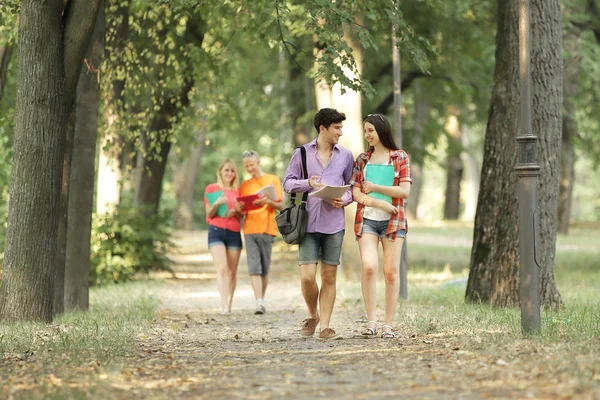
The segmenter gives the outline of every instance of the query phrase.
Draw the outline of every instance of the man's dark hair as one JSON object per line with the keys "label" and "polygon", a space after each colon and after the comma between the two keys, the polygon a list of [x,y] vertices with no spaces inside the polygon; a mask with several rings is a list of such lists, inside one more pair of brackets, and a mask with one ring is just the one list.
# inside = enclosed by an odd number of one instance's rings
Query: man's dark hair
{"label": "man's dark hair", "polygon": [[330,108],[323,108],[317,112],[314,118],[314,125],[318,135],[320,131],[320,127],[321,125],[328,129],[331,124],[340,123],[346,119],[345,113],[341,113],[334,109]]}

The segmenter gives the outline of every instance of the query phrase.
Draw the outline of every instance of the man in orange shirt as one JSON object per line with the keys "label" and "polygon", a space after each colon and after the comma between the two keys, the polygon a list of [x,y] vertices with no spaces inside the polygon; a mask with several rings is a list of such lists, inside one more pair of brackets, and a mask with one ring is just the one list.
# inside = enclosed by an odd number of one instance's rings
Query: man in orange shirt
{"label": "man in orange shirt", "polygon": [[270,267],[272,247],[274,239],[278,232],[275,220],[275,210],[283,209],[283,195],[281,181],[277,176],[263,172],[260,166],[260,155],[255,151],[247,151],[242,154],[244,168],[251,175],[250,179],[243,182],[240,186],[240,196],[248,196],[256,193],[267,186],[272,185],[275,193],[275,200],[265,195],[252,203],[261,207],[250,211],[244,210],[242,203],[238,203],[237,208],[239,212],[246,214],[243,228],[249,272],[257,304],[255,314],[264,314],[266,310],[264,298],[268,282],[268,275]]}

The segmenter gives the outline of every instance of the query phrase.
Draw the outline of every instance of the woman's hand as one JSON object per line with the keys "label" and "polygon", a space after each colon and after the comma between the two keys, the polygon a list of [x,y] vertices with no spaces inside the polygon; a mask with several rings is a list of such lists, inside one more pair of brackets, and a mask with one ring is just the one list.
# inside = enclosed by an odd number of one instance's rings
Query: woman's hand
{"label": "woman's hand", "polygon": [[240,201],[239,201],[235,203],[234,208],[235,211],[241,214],[245,212],[243,211],[244,205],[244,203]]}
{"label": "woman's hand", "polygon": [[378,187],[378,185],[366,180],[365,179],[362,183],[362,189],[363,193],[368,194],[374,191],[377,191]]}
{"label": "woman's hand", "polygon": [[235,209],[231,209],[227,211],[225,215],[225,218],[228,218],[236,216],[236,214],[237,214]]}
{"label": "woman's hand", "polygon": [[227,197],[225,195],[221,195],[221,196],[217,198],[213,204],[218,206],[219,205],[226,204],[227,200]]}
{"label": "woman's hand", "polygon": [[373,205],[373,206],[378,208],[393,215],[397,214],[398,212],[398,208],[387,202],[383,200],[379,199],[374,199],[376,200]]}

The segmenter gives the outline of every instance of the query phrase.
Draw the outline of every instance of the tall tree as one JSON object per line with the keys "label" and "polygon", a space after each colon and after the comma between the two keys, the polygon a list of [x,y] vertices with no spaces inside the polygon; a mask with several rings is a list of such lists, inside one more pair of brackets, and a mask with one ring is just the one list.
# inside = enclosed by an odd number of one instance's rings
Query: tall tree
{"label": "tall tree", "polygon": [[423,139],[430,110],[430,102],[421,82],[416,82],[413,86],[414,106],[414,115],[413,120],[414,128],[411,135],[412,151],[410,155],[411,171],[413,181],[410,196],[407,200],[407,210],[411,219],[418,219],[418,209],[421,192],[424,180],[424,173],[423,169],[424,153]]}
{"label": "tall tree", "polygon": [[[518,222],[515,166],[517,150],[515,137],[519,130],[518,20],[518,1],[498,2],[498,20],[496,58],[492,96],[485,139],[482,177],[475,222],[470,271],[465,299],[470,302],[482,302],[502,306],[518,304],[519,294]],[[560,305],[561,299],[554,282],[554,258],[556,234],[556,215],[558,192],[558,171],[562,92],[560,21],[560,5],[558,0],[532,0],[532,59],[534,132],[539,138],[539,162],[542,167],[538,188],[538,194],[541,246],[543,254],[541,265],[541,296],[543,304],[555,307]]]}
{"label": "tall tree", "polygon": [[443,218],[447,220],[455,220],[459,218],[460,210],[460,203],[461,185],[464,167],[461,157],[462,148],[461,137],[461,127],[458,116],[458,110],[452,105],[445,125],[445,129],[448,135],[448,145],[446,166],[447,172],[446,187]]}
{"label": "tall tree", "polygon": [[103,7],[101,7],[98,16],[92,38],[81,73],[77,89],[75,127],[75,133],[72,148],[72,157],[69,178],[68,215],[66,237],[64,288],[64,311],[87,310],[89,306],[90,244],[95,178],[95,160],[98,131],[98,123],[100,88],[100,64],[102,60],[104,42],[105,16]]}
{"label": "tall tree", "polygon": [[[193,61],[190,54],[194,51],[190,47],[195,46],[200,49],[203,41],[207,26],[199,14],[190,15],[186,22],[184,35],[168,30],[173,14],[164,6],[157,10],[159,26],[155,34],[159,40],[155,42],[156,59],[155,72],[159,80],[158,89],[152,91],[152,106],[155,111],[152,116],[149,123],[141,133],[141,155],[138,159],[138,177],[136,183],[134,204],[141,209],[147,215],[153,215],[158,212],[162,191],[162,187],[172,140],[172,130],[181,112],[189,106],[190,102],[189,96],[194,84],[194,73]],[[170,82],[166,79],[174,59],[178,60],[179,72],[181,76]]]}
{"label": "tall tree", "polygon": [[[177,202],[175,213],[175,228],[185,230],[193,230],[194,216],[195,185],[200,171],[200,167],[204,152],[206,140],[207,123],[206,117],[202,116],[199,123],[196,126],[197,130],[190,150],[169,155],[169,162],[173,175],[173,183]],[[172,154],[174,149],[171,149]]]}
{"label": "tall tree", "polygon": [[12,44],[0,44],[0,100],[2,100],[5,84],[6,86],[6,79],[8,71],[9,63],[13,52],[13,48]]}
{"label": "tall tree", "polygon": [[123,125],[125,96],[124,92],[128,71],[127,67],[130,60],[127,49],[129,35],[130,1],[126,0],[106,0],[107,17],[105,57],[106,61],[103,70],[106,77],[105,104],[103,108],[103,119],[105,126],[104,132],[102,133],[98,161],[98,186],[96,204],[96,213],[101,214],[114,211],[118,207],[121,197],[121,185],[124,175],[125,165],[123,157],[127,152],[122,150],[125,142]]}
{"label": "tall tree", "polygon": [[18,67],[15,135],[6,247],[2,284],[0,288],[0,319],[7,321],[30,320],[51,321],[56,261],[56,238],[67,118],[73,105],[79,73],[95,22],[100,0],[85,2],[70,2],[63,11],[63,0],[53,0],[42,2],[26,0],[21,2],[19,25]]}
{"label": "tall tree", "polygon": [[554,279],[557,227],[557,211],[558,207],[561,148],[563,92],[562,29],[561,6],[560,0],[533,0],[532,5],[532,41],[537,44],[533,47],[532,61],[533,109],[533,132],[539,139],[539,162],[542,167],[538,184],[539,222],[541,249],[541,303],[550,307],[559,307],[563,303]]}
{"label": "tall tree", "polygon": [[[575,116],[575,105],[574,100],[577,95],[579,84],[578,80],[579,68],[579,60],[575,57],[568,57],[564,62],[564,104],[563,109],[561,158],[560,179],[560,191],[558,213],[558,231],[563,234],[568,234],[571,214],[573,186],[575,182],[575,139],[578,135],[577,130],[577,124]],[[568,54],[577,54],[576,43],[577,39],[572,35],[568,35],[565,39],[565,46],[568,50]]]}

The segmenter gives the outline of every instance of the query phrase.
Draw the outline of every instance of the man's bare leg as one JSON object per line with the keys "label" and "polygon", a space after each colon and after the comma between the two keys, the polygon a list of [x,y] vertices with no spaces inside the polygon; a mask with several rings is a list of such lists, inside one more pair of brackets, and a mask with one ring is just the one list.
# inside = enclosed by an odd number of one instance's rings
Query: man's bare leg
{"label": "man's bare leg", "polygon": [[336,282],[337,266],[322,263],[321,274],[321,281],[322,285],[319,297],[320,313],[321,311],[320,329],[322,330],[329,327],[330,320],[336,297]]}
{"label": "man's bare leg", "polygon": [[310,318],[315,318],[319,315],[318,311],[319,289],[316,280],[316,274],[317,264],[300,265],[301,277],[301,288],[303,296],[305,300]]}

